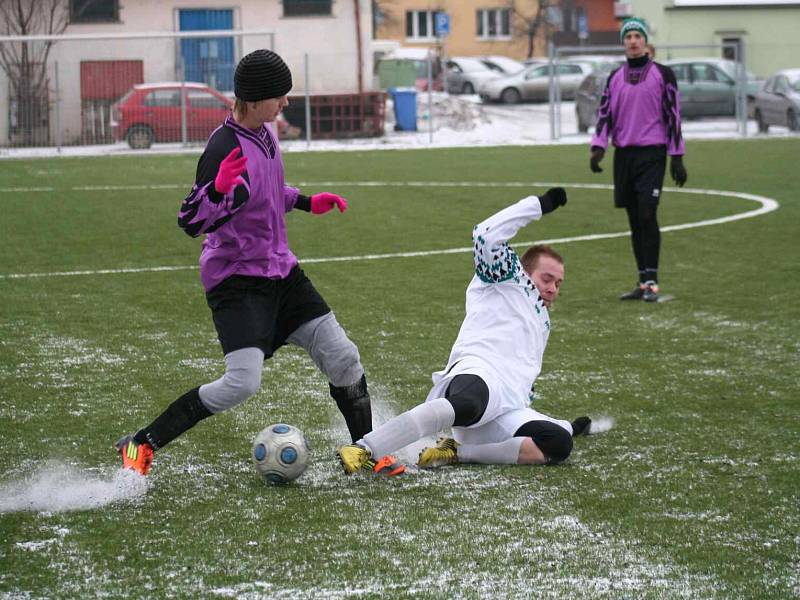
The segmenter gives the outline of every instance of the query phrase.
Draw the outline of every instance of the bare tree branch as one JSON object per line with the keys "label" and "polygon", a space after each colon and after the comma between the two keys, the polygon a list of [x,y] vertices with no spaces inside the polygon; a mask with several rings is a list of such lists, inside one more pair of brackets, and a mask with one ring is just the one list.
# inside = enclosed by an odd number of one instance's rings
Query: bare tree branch
{"label": "bare tree branch", "polygon": [[551,7],[560,5],[560,0],[539,0],[537,9],[533,12],[524,10],[520,5],[525,4],[530,5],[531,1],[525,2],[520,2],[520,0],[508,0],[508,5],[512,12],[512,28],[517,35],[524,35],[527,39],[527,57],[529,58],[533,55],[535,43],[537,36],[543,28],[547,32],[547,12]]}
{"label": "bare tree branch", "polygon": [[[49,121],[49,81],[47,73],[48,62],[54,42],[50,41],[0,42],[0,67],[9,79],[11,98],[14,102],[14,120],[22,143],[33,142],[36,130]],[[63,33],[69,22],[69,0],[0,0],[0,34],[25,36],[38,34],[55,35]]]}

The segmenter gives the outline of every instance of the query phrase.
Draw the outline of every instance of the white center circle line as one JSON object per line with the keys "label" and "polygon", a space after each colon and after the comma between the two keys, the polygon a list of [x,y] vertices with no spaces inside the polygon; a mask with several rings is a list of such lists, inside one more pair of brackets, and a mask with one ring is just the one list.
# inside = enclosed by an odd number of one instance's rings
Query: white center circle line
{"label": "white center circle line", "polygon": [[[356,182],[329,181],[308,181],[294,184],[303,187],[484,187],[532,188],[539,187],[555,187],[612,190],[614,186],[607,184],[540,182],[428,182],[419,181],[403,182],[372,181]],[[742,199],[758,203],[758,208],[728,216],[662,227],[661,233],[722,224],[755,217],[777,210],[780,205],[776,200],[762,196],[733,191],[693,188],[676,188],[666,187],[664,191],[701,195],[718,196]],[[183,266],[165,266],[119,269],[106,269],[52,272],[0,274],[0,280],[51,277],[83,276],[177,271],[198,269],[197,265]],[[472,246],[466,247],[435,250],[346,256],[297,259],[302,264],[420,257],[471,252]],[[515,245],[526,246],[535,243],[558,244],[616,238],[630,236],[630,231],[625,231],[522,242],[514,242]],[[171,184],[148,186],[83,186],[70,188],[74,191],[114,191],[151,189],[155,190],[172,189]],[[44,188],[0,188],[0,192],[11,191],[38,191]]]}

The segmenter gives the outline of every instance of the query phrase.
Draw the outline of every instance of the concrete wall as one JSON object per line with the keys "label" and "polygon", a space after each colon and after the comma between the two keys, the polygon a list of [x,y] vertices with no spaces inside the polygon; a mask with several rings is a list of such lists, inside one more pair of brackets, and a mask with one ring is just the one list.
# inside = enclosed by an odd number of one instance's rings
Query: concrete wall
{"label": "concrete wall", "polygon": [[[658,51],[659,45],[680,44],[719,44],[724,37],[741,37],[746,43],[746,68],[762,78],[779,69],[800,66],[800,36],[797,31],[800,24],[800,1],[794,5],[780,6],[767,4],[714,7],[681,8],[663,0],[632,0],[635,15],[644,17],[655,30],[651,40],[656,45],[658,58],[664,60],[670,57],[686,56],[684,53]],[[702,54],[697,49],[694,54]]]}

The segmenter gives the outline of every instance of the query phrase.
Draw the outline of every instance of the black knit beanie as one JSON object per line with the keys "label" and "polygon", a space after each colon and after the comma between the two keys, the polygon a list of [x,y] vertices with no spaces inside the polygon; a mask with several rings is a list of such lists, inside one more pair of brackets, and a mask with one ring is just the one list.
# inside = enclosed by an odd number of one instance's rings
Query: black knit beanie
{"label": "black knit beanie", "polygon": [[261,100],[280,97],[286,95],[291,89],[292,85],[291,72],[283,60],[275,53],[266,49],[260,49],[253,52],[243,57],[236,67],[234,78],[234,93],[238,99],[249,102],[256,102]]}

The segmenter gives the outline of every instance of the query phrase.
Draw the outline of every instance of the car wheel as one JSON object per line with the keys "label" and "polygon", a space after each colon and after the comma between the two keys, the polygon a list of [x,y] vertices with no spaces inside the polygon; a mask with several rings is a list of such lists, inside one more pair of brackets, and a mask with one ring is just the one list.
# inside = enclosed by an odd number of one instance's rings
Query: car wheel
{"label": "car wheel", "polygon": [[503,90],[501,94],[501,99],[503,103],[510,104],[515,104],[520,102],[521,98],[520,92],[514,88],[508,88]]}
{"label": "car wheel", "polygon": [[787,110],[787,125],[790,131],[800,131],[800,121],[797,114],[791,109]]}
{"label": "car wheel", "polygon": [[762,133],[768,132],[769,126],[764,120],[761,112],[758,108],[755,111],[755,119],[758,127],[758,131]]}
{"label": "car wheel", "polygon": [[462,89],[462,93],[464,94],[468,94],[470,95],[475,93],[474,87],[472,83],[468,82],[465,82]]}
{"label": "car wheel", "polygon": [[151,128],[145,125],[138,125],[129,129],[127,136],[129,146],[133,149],[147,149],[152,145],[154,138],[154,134]]}

